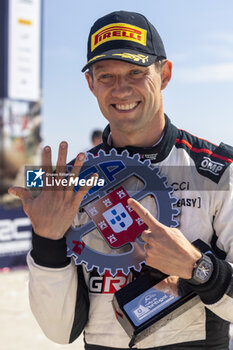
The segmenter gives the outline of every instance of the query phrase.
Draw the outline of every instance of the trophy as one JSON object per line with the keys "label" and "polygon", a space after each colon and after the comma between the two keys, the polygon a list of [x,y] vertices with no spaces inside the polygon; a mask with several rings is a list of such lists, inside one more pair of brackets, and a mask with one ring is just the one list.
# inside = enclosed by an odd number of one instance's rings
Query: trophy
{"label": "trophy", "polygon": [[[69,257],[73,256],[76,264],[84,264],[87,271],[91,271],[95,267],[101,276],[108,270],[112,276],[116,275],[117,271],[122,271],[125,275],[129,274],[131,268],[139,272],[143,263],[145,263],[144,250],[144,242],[140,239],[140,235],[147,227],[134,211],[128,205],[126,200],[130,197],[139,201],[148,196],[152,197],[158,208],[158,220],[165,225],[175,228],[178,224],[174,217],[180,212],[173,206],[178,200],[172,196],[173,188],[167,185],[167,177],[159,175],[159,167],[152,166],[150,160],[141,161],[138,153],[130,157],[128,151],[124,151],[120,154],[113,148],[108,154],[101,150],[95,156],[89,153],[82,169],[79,175],[79,179],[88,179],[93,173],[98,173],[102,186],[93,186],[83,200],[80,207],[80,211],[88,214],[90,220],[77,227],[71,226],[66,235],[66,240],[68,249],[67,256]],[[100,252],[84,242],[84,238],[92,231],[97,229],[101,237],[106,242],[109,253],[105,252]],[[142,187],[138,190],[131,190],[129,194],[122,184],[126,183],[132,176],[142,182]],[[77,185],[74,190],[78,191],[80,189]]]}
{"label": "trophy", "polygon": [[[126,150],[119,154],[113,148],[108,154],[101,150],[95,155],[89,154],[80,173],[79,178],[87,179],[91,174],[98,173],[102,185],[92,187],[81,203],[80,212],[85,211],[90,219],[78,227],[71,227],[66,234],[66,240],[68,249],[67,256],[73,256],[77,265],[83,264],[89,273],[94,267],[99,275],[109,273],[114,277],[119,271],[128,276],[131,270],[140,273],[139,277],[116,292],[113,298],[113,307],[118,320],[130,338],[130,347],[178,316],[199,302],[199,297],[189,288],[187,283],[177,280],[176,288],[170,288],[168,282],[171,277],[165,275],[161,272],[145,265],[144,244],[139,235],[148,227],[141,218],[127,205],[127,200],[131,197],[139,201],[148,196],[153,197],[157,206],[158,220],[169,227],[175,227],[179,225],[175,218],[180,212],[174,206],[178,200],[172,196],[173,188],[168,185],[166,176],[160,176],[160,169],[152,165],[150,160],[141,161],[138,154],[131,157]],[[97,238],[105,242],[107,249],[99,251],[85,242],[85,237],[93,230],[97,231]],[[124,185],[133,176],[141,181],[142,185],[139,190],[131,190],[129,194]],[[74,189],[79,190],[78,186]]]}

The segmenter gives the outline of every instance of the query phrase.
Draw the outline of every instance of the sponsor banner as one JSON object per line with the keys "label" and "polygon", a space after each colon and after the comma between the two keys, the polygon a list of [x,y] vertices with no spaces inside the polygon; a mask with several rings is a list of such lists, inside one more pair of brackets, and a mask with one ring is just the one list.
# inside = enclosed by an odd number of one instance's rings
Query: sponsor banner
{"label": "sponsor banner", "polygon": [[40,84],[41,36],[41,0],[9,0],[8,39],[8,97],[12,99],[31,101],[38,101],[40,98]]}
{"label": "sponsor banner", "polygon": [[11,209],[5,209],[0,206],[0,268],[16,266],[21,266],[26,264],[26,253],[30,250],[31,246],[31,224],[29,219],[23,211],[22,207]]}

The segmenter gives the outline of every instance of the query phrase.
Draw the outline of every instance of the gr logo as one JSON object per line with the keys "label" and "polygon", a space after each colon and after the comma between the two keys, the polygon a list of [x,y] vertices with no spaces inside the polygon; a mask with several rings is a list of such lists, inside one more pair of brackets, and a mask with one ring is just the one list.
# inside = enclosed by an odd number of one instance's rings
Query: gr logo
{"label": "gr logo", "polygon": [[224,166],[224,164],[217,162],[216,162],[212,160],[208,157],[203,157],[203,159],[201,163],[200,169],[204,171],[207,171],[213,174],[214,175],[219,176],[221,171],[223,170]]}
{"label": "gr logo", "polygon": [[108,271],[102,276],[101,276],[96,273],[92,272],[91,275],[89,282],[89,288],[90,292],[95,293],[109,294],[113,294],[120,289],[126,285],[128,281],[128,276],[124,275],[120,270],[115,277],[111,276],[111,275]]}

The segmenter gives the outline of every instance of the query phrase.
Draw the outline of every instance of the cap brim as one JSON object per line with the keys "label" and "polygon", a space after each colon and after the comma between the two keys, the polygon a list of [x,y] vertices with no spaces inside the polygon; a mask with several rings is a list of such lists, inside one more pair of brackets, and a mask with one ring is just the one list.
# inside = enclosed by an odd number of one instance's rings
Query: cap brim
{"label": "cap brim", "polygon": [[155,62],[157,60],[165,58],[166,57],[160,57],[143,53],[140,53],[137,49],[137,51],[129,49],[119,49],[117,50],[113,50],[107,51],[101,54],[94,57],[90,60],[87,63],[84,67],[83,66],[82,72],[84,72],[93,64],[99,61],[112,59],[110,60],[118,60],[128,62],[136,65],[143,66],[149,66]]}

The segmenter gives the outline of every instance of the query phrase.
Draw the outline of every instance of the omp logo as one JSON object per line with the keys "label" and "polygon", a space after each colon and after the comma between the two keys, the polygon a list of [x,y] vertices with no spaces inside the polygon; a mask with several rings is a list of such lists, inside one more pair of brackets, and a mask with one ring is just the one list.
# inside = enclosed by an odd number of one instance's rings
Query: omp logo
{"label": "omp logo", "polygon": [[89,284],[89,288],[90,292],[95,293],[109,294],[113,294],[120,289],[126,285],[128,280],[128,276],[124,275],[123,273],[119,271],[115,277],[111,276],[109,272],[104,272],[106,273],[102,276],[97,276],[93,275],[90,277]]}
{"label": "omp logo", "polygon": [[201,165],[199,169],[210,172],[211,173],[214,175],[219,176],[221,171],[223,170],[224,166],[224,164],[217,162],[216,162],[212,160],[208,157],[203,157],[203,159],[201,163]]}
{"label": "omp logo", "polygon": [[98,46],[106,42],[114,40],[126,40],[136,42],[142,45],[146,46],[146,42],[147,32],[146,30],[129,24],[121,23],[114,23],[103,27],[92,35],[91,40],[91,51],[95,50]]}

